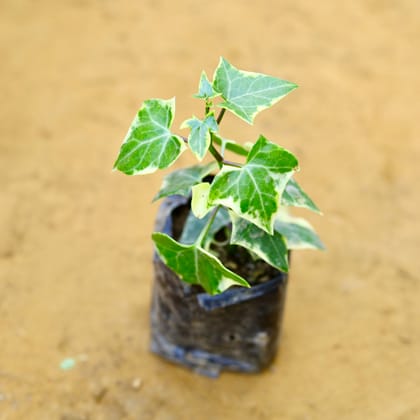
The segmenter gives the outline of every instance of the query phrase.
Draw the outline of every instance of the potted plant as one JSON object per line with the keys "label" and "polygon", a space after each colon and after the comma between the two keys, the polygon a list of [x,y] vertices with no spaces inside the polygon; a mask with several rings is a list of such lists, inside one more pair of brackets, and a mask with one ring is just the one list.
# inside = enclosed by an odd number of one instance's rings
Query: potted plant
{"label": "potted plant", "polygon": [[[122,144],[114,169],[129,175],[149,174],[172,165],[184,151],[189,149],[200,162],[210,157],[211,161],[175,171],[166,176],[154,199],[163,199],[152,238],[155,245],[155,274],[151,313],[152,351],[168,359],[188,366],[201,373],[215,376],[223,369],[256,372],[268,366],[274,358],[279,338],[291,250],[306,248],[323,249],[323,243],[306,220],[290,216],[288,210],[291,206],[303,207],[319,213],[319,209],[293,178],[298,168],[298,160],[293,154],[261,135],[254,144],[243,144],[224,138],[220,131],[220,125],[227,110],[250,125],[258,113],[274,104],[298,86],[292,83],[267,75],[239,70],[222,57],[211,82],[203,71],[195,97],[204,102],[204,116],[200,118],[194,116],[183,123],[181,129],[189,130],[188,136],[176,135],[171,128],[175,110],[175,99],[150,99],[145,101],[135,117]],[[234,159],[227,159],[227,153],[235,155]]]}

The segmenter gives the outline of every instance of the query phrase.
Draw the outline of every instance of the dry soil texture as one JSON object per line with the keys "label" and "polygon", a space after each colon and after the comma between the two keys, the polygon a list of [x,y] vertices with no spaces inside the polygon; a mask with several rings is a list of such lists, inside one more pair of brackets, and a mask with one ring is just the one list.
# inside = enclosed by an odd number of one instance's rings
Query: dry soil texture
{"label": "dry soil texture", "polygon": [[[420,3],[416,0],[357,0],[352,2],[289,0],[234,1],[104,0],[0,0],[0,419],[57,419],[61,420],[172,419],[414,420],[420,418],[420,294],[419,193]],[[177,98],[176,127],[193,113],[202,113],[197,100],[192,98],[202,68],[211,74],[221,54],[240,68],[272,74],[298,83],[301,87],[270,110],[258,116],[252,128],[228,115],[224,123],[224,136],[241,140],[255,140],[260,132],[298,154],[302,169],[298,179],[324,211],[324,217],[308,215],[329,248],[326,253],[304,252],[294,255],[281,350],[272,369],[258,376],[224,374],[218,381],[204,378],[152,356],[148,350],[148,310],[152,276],[150,236],[157,204],[149,204],[163,176],[129,178],[110,170],[131,119],[143,100],[150,97]],[[67,370],[60,369],[61,361],[73,357],[76,366]],[[194,161],[185,154],[179,164]]]}

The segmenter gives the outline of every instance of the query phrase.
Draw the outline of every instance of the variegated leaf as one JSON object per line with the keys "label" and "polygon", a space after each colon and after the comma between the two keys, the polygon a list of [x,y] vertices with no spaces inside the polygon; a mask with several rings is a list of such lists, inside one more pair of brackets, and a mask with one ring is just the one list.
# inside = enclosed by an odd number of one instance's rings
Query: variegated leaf
{"label": "variegated leaf", "polygon": [[171,133],[170,128],[173,121],[175,109],[175,100],[150,99],[145,101],[134,120],[122,145],[117,159],[114,165],[114,169],[117,169],[129,175],[135,175],[151,173],[157,170],[166,168],[173,164],[185,148],[183,140],[178,136]]}
{"label": "variegated leaf", "polygon": [[210,205],[209,203],[210,183],[205,182],[195,185],[192,189],[192,194],[191,209],[196,218],[202,219],[215,205]]}
{"label": "variegated leaf", "polygon": [[172,195],[181,195],[187,197],[191,194],[191,188],[195,185],[201,182],[203,178],[217,168],[217,164],[214,162],[206,165],[197,165],[184,169],[176,170],[169,174],[164,178],[163,183],[159,191],[152,201],[158,200],[158,199]]}
{"label": "variegated leaf", "polygon": [[240,168],[225,166],[216,176],[210,188],[209,197],[209,206],[222,205],[231,209],[241,217],[255,224],[272,235],[275,216],[278,210],[279,200],[283,189],[298,165],[296,157],[291,153],[261,136],[250,151],[245,165]]}
{"label": "variegated leaf", "polygon": [[288,249],[325,249],[324,245],[311,225],[305,219],[290,216],[285,212],[280,212],[277,217],[274,226],[275,232],[277,232],[285,237]]}
{"label": "variegated leaf", "polygon": [[210,145],[211,139],[211,132],[217,132],[218,126],[216,121],[213,115],[208,115],[203,121],[195,117],[185,121],[180,128],[190,128],[190,133],[188,137],[188,144],[195,156],[201,161],[204,157]]}
{"label": "variegated leaf", "polygon": [[239,70],[222,57],[214,74],[213,89],[221,94],[224,101],[219,106],[229,110],[242,119],[251,124],[252,124],[255,117],[259,112],[271,106],[297,87],[297,85],[293,83],[263,74]]}
{"label": "variegated leaf", "polygon": [[240,217],[231,212],[232,228],[231,244],[239,245],[249,250],[269,264],[282,271],[287,272],[288,270],[288,250],[283,235],[276,231],[274,231],[272,235],[261,229],[254,224]]}
{"label": "variegated leaf", "polygon": [[[200,219],[195,216],[192,211],[189,214],[185,223],[181,237],[178,241],[184,244],[192,244],[196,242],[212,215],[209,213],[204,217]],[[230,219],[228,211],[222,207],[218,209],[218,211],[205,238],[204,237],[202,247],[207,250],[217,232],[224,227],[230,224]]]}
{"label": "variegated leaf", "polygon": [[292,177],[287,184],[282,197],[282,204],[286,206],[290,206],[301,207],[306,208],[319,214],[323,214],[322,213],[312,200],[302,189]]}
{"label": "variegated leaf", "polygon": [[202,286],[206,292],[212,295],[220,293],[232,286],[237,286],[250,287],[247,281],[238,275],[224,267],[218,258],[196,244],[186,245],[179,243],[167,235],[162,233],[155,233],[151,236],[155,243],[158,254],[166,265],[176,273],[185,282],[191,284],[197,284]]}
{"label": "variegated leaf", "polygon": [[199,88],[198,93],[193,96],[200,99],[210,99],[220,95],[220,94],[214,91],[211,82],[209,81],[207,76],[205,72],[203,71],[200,78]]}

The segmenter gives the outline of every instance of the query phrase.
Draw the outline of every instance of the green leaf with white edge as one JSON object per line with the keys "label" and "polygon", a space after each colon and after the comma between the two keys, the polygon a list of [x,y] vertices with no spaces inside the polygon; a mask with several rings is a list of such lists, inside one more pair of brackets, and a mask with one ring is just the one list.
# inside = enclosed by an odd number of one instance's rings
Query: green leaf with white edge
{"label": "green leaf with white edge", "polygon": [[[181,237],[178,241],[184,244],[192,244],[196,242],[212,215],[209,213],[204,217],[200,219],[195,216],[191,210],[188,216],[185,223]],[[230,224],[230,219],[228,211],[224,207],[220,207],[213,221],[202,245],[204,249],[208,249],[216,234],[224,227]]]}
{"label": "green leaf with white edge", "polygon": [[250,151],[246,162],[241,168],[229,167],[225,166],[216,176],[211,184],[208,198],[209,206],[222,205],[229,208],[241,217],[255,224],[272,235],[275,216],[278,210],[281,195],[286,184],[298,166],[296,156],[261,136]]}
{"label": "green leaf with white edge", "polygon": [[239,70],[232,65],[225,59],[222,56],[214,75],[213,89],[221,94],[224,101],[219,106],[229,110],[242,119],[250,124],[252,124],[255,117],[259,112],[272,106],[286,95],[298,86],[293,83],[270,76],[258,73]]}
{"label": "green leaf with white edge", "polygon": [[213,114],[209,114],[203,121],[195,117],[185,121],[181,126],[181,128],[190,128],[190,133],[188,137],[188,144],[190,148],[196,157],[201,161],[204,157],[210,145],[211,139],[211,132],[217,132],[218,126]]}
{"label": "green leaf with white edge", "polygon": [[202,286],[208,294],[214,295],[222,292],[232,286],[237,286],[250,287],[247,281],[238,275],[224,267],[220,260],[197,244],[187,245],[179,243],[164,233],[155,233],[151,236],[155,243],[157,251],[163,262],[181,278],[185,282],[191,284],[198,284]]}
{"label": "green leaf with white edge", "polygon": [[206,165],[198,165],[174,171],[166,176],[163,180],[161,188],[152,201],[155,201],[161,198],[173,195],[179,195],[187,197],[191,194],[191,190],[193,186],[201,182],[202,179],[217,168],[217,162],[213,162]]}
{"label": "green leaf with white edge", "polygon": [[247,158],[247,163],[255,167],[262,167],[273,173],[284,173],[298,170],[298,159],[289,151],[274,143],[268,140],[263,136],[261,134],[259,138],[250,151]]}
{"label": "green leaf with white edge", "polygon": [[200,99],[210,99],[218,96],[221,94],[214,91],[212,85],[207,76],[205,72],[203,71],[201,75],[199,85],[199,89],[198,93],[193,96]]}
{"label": "green leaf with white edge", "polygon": [[275,231],[282,235],[286,238],[287,248],[295,250],[298,249],[318,249],[323,250],[326,248],[311,225],[304,219],[290,216],[285,211],[279,213],[274,226]]}
{"label": "green leaf with white edge", "polygon": [[192,187],[192,192],[191,209],[193,213],[196,217],[200,219],[204,217],[211,209],[215,207],[215,205],[210,205],[209,203],[210,183],[204,182],[196,185]]}
{"label": "green leaf with white edge", "polygon": [[283,205],[288,206],[302,207],[313,211],[319,214],[323,214],[322,213],[312,200],[302,189],[292,177],[289,181],[282,196],[282,200],[281,201]]}
{"label": "green leaf with white edge", "polygon": [[223,138],[214,133],[212,133],[212,139],[217,145],[221,146],[221,153],[222,157],[224,155],[224,151],[227,150],[231,151],[241,156],[248,156],[250,148],[245,148],[247,147],[243,146],[232,140],[226,139]]}
{"label": "green leaf with white edge", "polygon": [[231,244],[239,245],[251,251],[266,262],[279,270],[286,272],[288,271],[288,251],[284,237],[275,230],[272,236],[255,225],[240,217],[231,212],[232,227]]}
{"label": "green leaf with white edge", "polygon": [[114,169],[117,169],[129,175],[135,175],[151,173],[157,170],[166,168],[173,164],[185,149],[185,146],[182,138],[171,133],[170,128],[173,121],[175,109],[175,98],[169,100],[157,99],[146,100],[136,116],[124,140],[120,150],[119,155],[114,165]]}

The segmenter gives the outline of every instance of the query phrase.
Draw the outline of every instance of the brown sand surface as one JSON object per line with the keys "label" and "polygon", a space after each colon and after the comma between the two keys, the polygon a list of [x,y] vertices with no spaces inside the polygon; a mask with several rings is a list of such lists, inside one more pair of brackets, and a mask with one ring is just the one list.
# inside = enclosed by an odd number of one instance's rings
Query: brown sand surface
{"label": "brown sand surface", "polygon": [[[420,223],[419,219],[420,3],[415,0],[356,0],[351,2],[291,0],[232,1],[106,0],[0,0],[0,419],[51,419],[70,420],[107,419],[291,419],[301,420],[420,419]],[[260,132],[298,154],[302,166],[299,181],[324,211],[323,217],[305,213],[324,239],[329,251],[294,253],[282,344],[273,368],[260,375],[223,374],[217,381],[202,377],[153,356],[148,350],[148,312],[152,273],[150,236],[157,204],[149,204],[163,176],[127,177],[110,170],[129,123],[142,101],[150,97],[177,98],[176,126],[202,108],[193,97],[202,68],[211,74],[221,54],[240,68],[272,74],[298,83],[301,87],[270,110],[258,116],[252,128],[228,115],[224,122],[224,135],[241,140],[255,140]],[[60,363],[68,357],[77,361],[73,369],[60,370]],[[186,154],[178,164],[193,162]]]}

